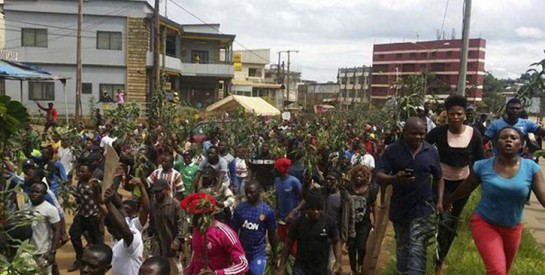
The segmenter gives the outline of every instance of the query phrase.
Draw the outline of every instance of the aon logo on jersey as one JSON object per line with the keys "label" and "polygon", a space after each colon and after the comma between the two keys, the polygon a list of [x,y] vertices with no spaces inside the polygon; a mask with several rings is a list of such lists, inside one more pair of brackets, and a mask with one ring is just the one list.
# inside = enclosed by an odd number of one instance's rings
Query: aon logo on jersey
{"label": "aon logo on jersey", "polygon": [[242,226],[242,227],[247,229],[250,230],[258,230],[259,228],[259,224],[250,222],[247,220],[245,220]]}

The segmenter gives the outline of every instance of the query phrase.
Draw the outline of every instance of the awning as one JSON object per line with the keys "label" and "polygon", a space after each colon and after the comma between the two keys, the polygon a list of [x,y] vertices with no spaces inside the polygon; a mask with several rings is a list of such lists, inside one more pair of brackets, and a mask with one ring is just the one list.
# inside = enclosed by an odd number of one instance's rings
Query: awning
{"label": "awning", "polygon": [[34,66],[12,61],[0,60],[0,79],[19,80],[59,80],[63,81],[68,78],[53,75],[42,69]]}
{"label": "awning", "polygon": [[206,111],[209,113],[227,112],[242,106],[245,109],[249,112],[259,116],[276,116],[282,114],[279,110],[260,97],[251,97],[235,95],[231,95],[207,107]]}

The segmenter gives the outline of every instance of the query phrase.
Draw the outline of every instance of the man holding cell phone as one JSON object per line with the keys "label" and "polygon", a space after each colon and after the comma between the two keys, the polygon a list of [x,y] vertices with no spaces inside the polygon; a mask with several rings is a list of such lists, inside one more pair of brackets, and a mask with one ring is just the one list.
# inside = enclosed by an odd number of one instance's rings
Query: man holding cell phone
{"label": "man holding cell phone", "polygon": [[[426,274],[426,250],[429,238],[434,234],[433,226],[435,219],[435,211],[442,211],[440,204],[442,200],[444,186],[438,152],[433,146],[425,141],[426,129],[424,121],[419,117],[408,118],[403,130],[403,138],[387,147],[377,167],[377,181],[384,185],[392,185],[393,189],[389,215],[394,227],[396,238],[397,273],[402,274]],[[434,200],[430,183],[430,177],[433,177],[433,184],[437,185],[438,195],[438,207],[434,210]]]}

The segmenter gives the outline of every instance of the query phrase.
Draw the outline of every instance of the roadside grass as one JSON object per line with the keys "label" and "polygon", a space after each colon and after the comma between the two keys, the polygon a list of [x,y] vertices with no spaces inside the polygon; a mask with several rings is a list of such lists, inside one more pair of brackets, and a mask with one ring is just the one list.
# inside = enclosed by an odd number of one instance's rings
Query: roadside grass
{"label": "roadside grass", "polygon": [[[448,275],[471,274],[485,274],[485,268],[471,236],[470,225],[470,217],[475,209],[480,197],[480,189],[477,189],[471,196],[463,211],[457,232],[458,234],[453,243],[448,255],[443,274]],[[543,274],[545,267],[545,251],[540,247],[527,229],[524,228],[520,247],[512,267],[509,274],[518,274],[522,275],[537,274]],[[384,274],[395,274],[395,240],[391,248],[392,254],[384,270]],[[433,274],[433,258],[434,248],[432,245],[428,250],[427,274]]]}

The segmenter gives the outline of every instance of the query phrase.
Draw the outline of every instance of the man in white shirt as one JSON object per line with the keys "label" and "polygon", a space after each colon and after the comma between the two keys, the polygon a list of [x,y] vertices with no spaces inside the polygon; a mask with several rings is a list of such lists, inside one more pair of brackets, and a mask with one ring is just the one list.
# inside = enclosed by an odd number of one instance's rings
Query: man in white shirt
{"label": "man in white shirt", "polygon": [[104,198],[104,203],[108,211],[108,216],[109,222],[107,223],[108,229],[116,241],[115,241],[112,249],[113,253],[112,264],[112,275],[138,274],[141,265],[143,260],[143,255],[144,245],[140,231],[134,227],[133,223],[118,210],[112,202],[115,193],[110,187],[105,191]]}
{"label": "man in white shirt", "polygon": [[360,164],[366,166],[372,170],[375,168],[375,162],[374,157],[370,154],[366,152],[365,147],[362,147],[360,151],[354,154],[351,159],[351,164],[354,166],[358,164]]}
{"label": "man in white shirt", "polygon": [[45,195],[47,191],[47,186],[41,182],[36,182],[30,188],[30,192],[29,194],[30,202],[25,205],[23,209],[24,211],[28,211],[36,218],[32,223],[32,234],[31,243],[35,246],[34,257],[38,265],[41,270],[42,274],[52,274],[51,266],[55,261],[56,248],[60,238],[60,217],[57,209],[49,203],[45,201]]}
{"label": "man in white shirt", "polygon": [[117,137],[110,137],[110,131],[107,127],[104,131],[103,136],[100,142],[100,146],[104,151],[104,155],[106,154],[107,146],[108,145],[113,146],[113,144],[117,139]]}

